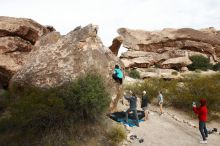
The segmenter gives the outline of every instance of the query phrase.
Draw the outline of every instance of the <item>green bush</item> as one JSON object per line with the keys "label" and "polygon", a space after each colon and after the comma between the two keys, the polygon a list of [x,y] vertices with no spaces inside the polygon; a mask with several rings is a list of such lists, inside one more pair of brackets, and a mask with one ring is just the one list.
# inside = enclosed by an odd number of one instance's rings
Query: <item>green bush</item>
{"label": "green bush", "polygon": [[143,83],[136,83],[132,85],[129,85],[125,88],[128,90],[133,90],[131,91],[135,93],[139,96],[142,96],[142,92],[145,90],[147,93],[148,97],[150,101],[157,97],[158,93],[158,91],[163,91],[161,92],[166,93],[167,91],[167,87],[174,88],[172,87],[176,86],[177,81],[175,80],[170,80],[172,81],[166,80],[164,80],[160,78],[148,78],[150,79],[145,79]]}
{"label": "green bush", "polygon": [[130,70],[126,70],[126,72],[127,72],[129,77],[136,79],[140,79],[140,74],[136,69],[132,69]]}
{"label": "green bush", "polygon": [[7,106],[7,103],[9,99],[9,92],[3,89],[0,89],[0,112],[4,111]]}
{"label": "green bush", "polygon": [[67,110],[72,112],[74,120],[89,120],[93,121],[97,119],[99,119],[100,115],[106,111],[108,107],[110,102],[110,98],[109,94],[106,90],[105,84],[101,76],[94,73],[90,73],[85,76],[80,77],[69,85],[61,87],[61,89],[59,93],[59,98],[60,96],[63,100],[65,105],[65,107]]}
{"label": "green bush", "polygon": [[197,69],[193,70],[197,73],[201,73],[202,71],[203,70]]}
{"label": "green bush", "polygon": [[193,55],[195,56],[191,56],[190,59],[192,62],[192,64],[188,65],[189,70],[192,70],[193,71],[197,69],[203,70],[205,71],[212,68],[212,64],[210,64],[210,60],[207,58],[201,55]]}
{"label": "green bush", "polygon": [[121,126],[120,125],[116,125],[112,127],[107,133],[107,137],[108,141],[114,145],[117,145],[124,141],[126,138],[126,133],[125,129]]}
{"label": "green bush", "polygon": [[178,72],[174,71],[170,74],[177,76],[178,74]]}
{"label": "green bush", "polygon": [[[109,106],[110,100],[109,94],[106,89],[104,81],[100,75],[95,73],[89,73],[82,76],[70,83],[57,88],[49,89],[42,89],[26,87],[27,88],[22,88],[22,91],[16,91],[21,88],[16,85],[13,89],[14,93],[12,93],[15,97],[17,93],[19,96],[9,103],[7,108],[8,116],[2,117],[0,119],[0,143],[2,142],[1,135],[4,135],[4,133],[22,133],[17,136],[25,135],[21,140],[30,139],[30,135],[41,136],[38,134],[43,134],[47,131],[49,131],[52,129],[66,129],[74,124],[79,123],[86,123],[97,122],[103,115]],[[8,141],[11,141],[10,137]]]}
{"label": "green bush", "polygon": [[218,63],[214,65],[213,68],[214,71],[220,71],[220,63]]}
{"label": "green bush", "polygon": [[220,95],[218,91],[220,91],[220,74],[218,74],[210,76],[197,76],[193,75],[184,76],[186,77],[180,81],[174,80],[168,81],[170,80],[164,80],[155,78],[147,79],[139,86],[136,84],[125,87],[129,90],[135,91],[140,97],[141,95],[143,90],[146,90],[150,100],[155,99],[155,101],[158,93],[158,91],[162,91],[164,96],[164,100],[166,105],[171,105],[194,115],[192,111],[192,102],[195,101],[198,103],[201,98],[206,98],[207,100],[210,117],[216,113],[220,112],[220,99],[219,97]]}

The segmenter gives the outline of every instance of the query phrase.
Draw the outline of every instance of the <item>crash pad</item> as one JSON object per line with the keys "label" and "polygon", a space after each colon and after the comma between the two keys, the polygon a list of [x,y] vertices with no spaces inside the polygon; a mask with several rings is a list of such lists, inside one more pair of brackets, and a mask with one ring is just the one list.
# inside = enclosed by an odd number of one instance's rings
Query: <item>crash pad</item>
{"label": "crash pad", "polygon": [[[110,112],[109,117],[115,121],[122,123],[131,127],[136,126],[135,124],[135,120],[136,120],[134,115],[131,111],[128,115],[128,122],[126,122],[125,117],[125,112],[121,111],[122,112],[117,112],[111,113]],[[144,111],[142,111],[138,110],[137,112],[139,120],[138,122],[143,122],[142,118],[144,117]]]}

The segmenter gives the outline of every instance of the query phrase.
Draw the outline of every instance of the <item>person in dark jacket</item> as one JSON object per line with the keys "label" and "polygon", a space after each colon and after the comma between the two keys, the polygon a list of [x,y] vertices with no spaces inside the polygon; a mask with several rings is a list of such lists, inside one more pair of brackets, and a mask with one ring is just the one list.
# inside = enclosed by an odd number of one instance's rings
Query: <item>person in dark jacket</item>
{"label": "person in dark jacket", "polygon": [[148,107],[149,109],[148,105],[149,107],[149,102],[148,97],[145,90],[144,92],[143,90],[143,95],[141,101],[141,107],[144,111],[145,115],[144,120],[146,121],[148,118]]}
{"label": "person in dark jacket", "polygon": [[126,96],[125,92],[124,95],[125,99],[126,99],[130,102],[130,106],[128,110],[127,110],[125,114],[126,114],[126,122],[128,122],[128,116],[129,112],[131,112],[132,111],[135,117],[136,122],[135,120],[136,127],[137,125],[139,128],[139,121],[138,123],[139,118],[138,120],[137,107],[137,98],[134,93],[133,94],[131,90],[130,92],[131,96],[130,97]]}
{"label": "person in dark jacket", "polygon": [[206,124],[208,112],[206,105],[206,99],[202,98],[200,101],[200,107],[197,108],[195,103],[194,105],[193,103],[193,111],[196,112],[194,113],[198,115],[199,121],[199,129],[203,139],[203,140],[199,142],[202,144],[206,144],[207,142],[208,133],[206,128]]}

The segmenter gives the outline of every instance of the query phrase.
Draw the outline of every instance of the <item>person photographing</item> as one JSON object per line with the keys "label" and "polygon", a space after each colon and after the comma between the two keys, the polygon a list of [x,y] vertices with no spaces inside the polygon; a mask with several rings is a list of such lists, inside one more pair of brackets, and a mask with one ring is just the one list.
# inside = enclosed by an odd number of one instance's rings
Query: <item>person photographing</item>
{"label": "person photographing", "polygon": [[208,111],[206,105],[207,101],[206,103],[206,99],[202,98],[200,101],[200,105],[201,106],[197,107],[194,101],[193,104],[193,109],[194,113],[198,115],[199,121],[199,130],[202,136],[202,138],[203,140],[199,142],[202,144],[207,144],[208,132],[206,128],[206,124],[208,113]]}

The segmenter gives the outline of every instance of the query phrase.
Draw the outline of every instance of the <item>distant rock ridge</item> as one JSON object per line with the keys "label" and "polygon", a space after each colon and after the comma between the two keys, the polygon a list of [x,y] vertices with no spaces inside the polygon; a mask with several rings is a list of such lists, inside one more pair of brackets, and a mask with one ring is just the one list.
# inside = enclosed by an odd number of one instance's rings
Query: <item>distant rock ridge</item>
{"label": "distant rock ridge", "polygon": [[109,48],[115,52],[117,52],[117,48],[120,48],[120,46],[114,44],[117,40],[117,38],[121,38],[118,41],[122,42],[123,47],[127,48],[129,50],[122,54],[120,58],[124,63],[126,68],[131,68],[135,67],[142,68],[147,68],[153,66],[160,66],[160,68],[172,69],[181,70],[181,68],[185,68],[187,65],[191,64],[189,57],[193,55],[202,55],[210,59],[212,63],[216,63],[220,61],[220,32],[211,27],[210,28],[197,30],[189,28],[175,29],[170,28],[168,29],[164,29],[160,31],[154,31],[134,30],[126,28],[121,28],[117,30],[120,36],[115,38],[113,42],[112,46],[118,46],[114,48],[112,47]]}
{"label": "distant rock ridge", "polygon": [[21,68],[26,61],[29,53],[33,50],[35,43],[43,36],[55,30],[52,26],[43,26],[33,20],[29,19],[21,18],[17,18],[0,16],[0,82],[1,86],[7,87],[9,81],[13,75],[14,74]]}

